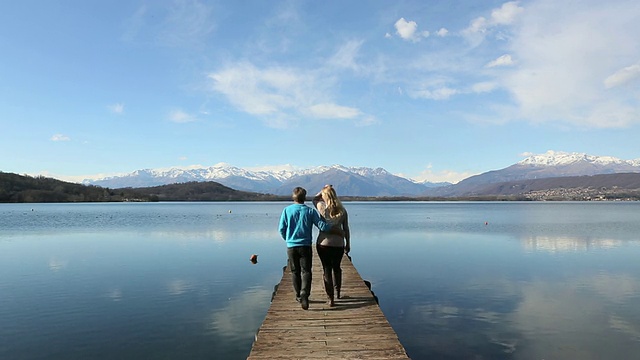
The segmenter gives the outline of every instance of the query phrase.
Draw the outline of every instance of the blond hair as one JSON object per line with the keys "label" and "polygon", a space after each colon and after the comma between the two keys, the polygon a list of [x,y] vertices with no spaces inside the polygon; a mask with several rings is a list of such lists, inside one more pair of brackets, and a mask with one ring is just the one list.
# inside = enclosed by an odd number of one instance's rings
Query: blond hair
{"label": "blond hair", "polygon": [[335,218],[339,217],[346,212],[344,207],[338,197],[332,185],[326,185],[321,191],[323,199],[326,204],[328,212],[329,218]]}

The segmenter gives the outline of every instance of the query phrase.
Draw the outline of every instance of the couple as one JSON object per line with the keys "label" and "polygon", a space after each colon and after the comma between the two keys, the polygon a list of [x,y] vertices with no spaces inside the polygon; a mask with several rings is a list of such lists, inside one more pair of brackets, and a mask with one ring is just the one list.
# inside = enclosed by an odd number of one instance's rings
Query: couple
{"label": "couple", "polygon": [[320,230],[317,239],[316,249],[323,265],[324,281],[325,290],[329,299],[329,306],[335,306],[334,297],[340,298],[340,292],[342,276],[340,265],[343,254],[350,252],[350,234],[346,210],[338,198],[336,193],[331,185],[325,185],[321,191],[314,197],[313,202],[317,210],[312,209],[304,204],[306,200],[306,189],[299,187],[294,188],[292,196],[294,204],[287,206],[283,211],[280,219],[279,230],[282,237],[286,242],[289,266],[292,274],[293,286],[297,300],[301,303],[302,309],[307,310],[309,306],[309,299],[312,278],[311,274],[312,260],[312,229],[315,224]]}

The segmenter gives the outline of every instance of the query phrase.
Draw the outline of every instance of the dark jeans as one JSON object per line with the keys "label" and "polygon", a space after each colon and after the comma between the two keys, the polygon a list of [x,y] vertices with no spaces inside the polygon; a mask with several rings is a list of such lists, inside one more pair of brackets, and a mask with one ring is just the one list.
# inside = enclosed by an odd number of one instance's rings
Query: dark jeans
{"label": "dark jeans", "polygon": [[312,250],[311,246],[300,246],[298,247],[287,248],[288,261],[292,277],[293,285],[296,297],[309,297],[311,290],[312,275],[311,271],[312,267]]}
{"label": "dark jeans", "polygon": [[330,299],[334,300],[334,288],[339,295],[342,281],[342,272],[340,264],[344,253],[344,247],[337,247],[317,245],[316,247],[318,255],[322,263],[323,269],[323,277],[325,290]]}

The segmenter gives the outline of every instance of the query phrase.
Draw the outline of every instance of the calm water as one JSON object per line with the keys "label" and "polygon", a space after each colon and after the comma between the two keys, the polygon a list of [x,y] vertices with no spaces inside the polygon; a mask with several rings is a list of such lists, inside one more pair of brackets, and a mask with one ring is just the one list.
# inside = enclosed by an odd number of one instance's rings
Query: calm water
{"label": "calm water", "polygon": [[[136,203],[128,204],[0,204],[0,359],[244,359],[249,353],[254,335],[266,314],[274,285],[279,281],[286,261],[285,246],[277,232],[277,223],[284,203]],[[412,359],[640,359],[640,203],[508,203],[345,203],[350,213],[353,261],[363,277],[371,282],[381,307]],[[258,265],[249,263],[250,254],[259,254]]]}

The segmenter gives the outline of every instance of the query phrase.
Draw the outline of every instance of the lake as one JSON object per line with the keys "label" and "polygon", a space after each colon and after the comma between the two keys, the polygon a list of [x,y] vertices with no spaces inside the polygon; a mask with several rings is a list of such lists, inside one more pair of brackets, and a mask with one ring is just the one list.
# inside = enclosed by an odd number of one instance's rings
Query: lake
{"label": "lake", "polygon": [[[286,260],[285,245],[276,231],[280,214],[288,202],[238,203],[211,203],[0,204],[0,359],[244,359],[249,354],[255,333],[266,315],[273,289],[280,279]],[[369,280],[384,312],[412,359],[640,359],[640,202],[346,202],[352,228],[352,261],[364,279]],[[248,261],[251,254],[259,254],[257,265]]]}

